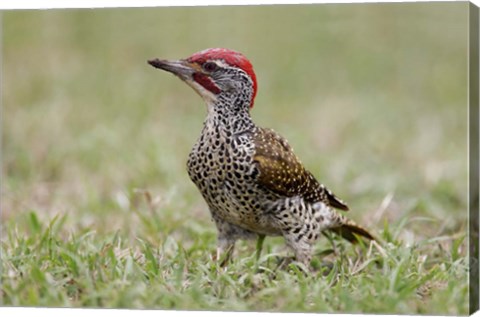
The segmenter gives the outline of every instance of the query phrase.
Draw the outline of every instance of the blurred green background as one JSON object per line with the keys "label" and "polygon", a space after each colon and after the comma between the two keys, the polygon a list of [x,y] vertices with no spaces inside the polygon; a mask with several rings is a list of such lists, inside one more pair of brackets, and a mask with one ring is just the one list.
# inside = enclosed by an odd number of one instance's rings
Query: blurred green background
{"label": "blurred green background", "polygon": [[[354,215],[372,213],[389,193],[394,193],[392,217],[397,217],[415,205],[428,216],[449,221],[446,226],[455,226],[466,219],[467,163],[467,28],[466,3],[420,3],[416,4],[345,4],[215,7],[22,11],[4,13],[3,100],[3,219],[10,219],[28,208],[50,213],[71,213],[75,222],[90,219],[102,230],[111,217],[120,218],[115,201],[118,193],[135,187],[146,188],[160,195],[182,200],[191,199],[203,203],[185,171],[186,156],[199,134],[206,110],[200,98],[178,79],[148,67],[146,60],[153,57],[182,58],[207,47],[226,47],[243,52],[253,63],[259,82],[259,91],[252,115],[258,124],[274,128],[288,139],[305,164],[316,176],[350,204]],[[181,207],[177,213],[189,221],[190,210]],[[198,216],[206,220],[209,216],[203,204]],[[425,200],[434,200],[432,208],[422,209]]]}
{"label": "blurred green background", "polygon": [[287,138],[303,162],[318,178],[351,206],[350,216],[375,231],[381,231],[385,222],[395,225],[403,218],[401,238],[408,242],[466,231],[467,207],[467,2],[435,3],[343,4],[117,9],[8,11],[3,13],[3,64],[2,165],[4,178],[2,184],[2,224],[19,226],[20,230],[29,231],[22,215],[33,210],[43,219],[65,214],[67,232],[78,232],[89,229],[105,235],[118,231],[133,238],[142,233],[138,218],[129,211],[141,203],[138,189],[148,191],[156,207],[154,215],[165,231],[148,236],[149,241],[160,241],[168,231],[187,244],[192,244],[201,232],[209,232],[212,251],[215,245],[215,229],[205,204],[186,174],[185,163],[190,149],[199,135],[206,110],[202,101],[191,89],[169,74],[154,69],[145,62],[151,58],[184,58],[197,51],[211,47],[225,47],[241,51],[251,60],[257,74],[259,89],[252,116],[259,125],[273,128]]}

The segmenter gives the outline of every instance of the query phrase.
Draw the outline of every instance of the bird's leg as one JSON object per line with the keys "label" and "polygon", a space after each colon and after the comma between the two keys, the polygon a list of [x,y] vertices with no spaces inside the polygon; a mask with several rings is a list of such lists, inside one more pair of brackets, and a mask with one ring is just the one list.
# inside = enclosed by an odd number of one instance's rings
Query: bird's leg
{"label": "bird's leg", "polygon": [[296,261],[302,263],[306,269],[310,269],[310,263],[312,256],[312,246],[318,236],[318,226],[313,223],[311,215],[308,211],[304,201],[301,197],[292,197],[294,198],[280,199],[270,207],[273,209],[271,221],[276,227],[280,229],[282,234],[285,239],[287,245],[293,250]]}
{"label": "bird's leg", "polygon": [[232,257],[232,256],[234,249],[235,244],[235,240],[228,239],[219,237],[218,243],[217,244],[216,255],[216,259],[220,264],[221,267],[225,266]]}
{"label": "bird's leg", "polygon": [[221,266],[225,266],[232,257],[234,249],[235,242],[239,239],[251,239],[256,237],[257,235],[250,231],[244,229],[233,224],[227,222],[214,215],[213,218],[216,224],[218,232],[217,252],[216,257],[217,261],[219,261]]}
{"label": "bird's leg", "polygon": [[296,261],[301,263],[308,269],[310,269],[310,264],[312,257],[312,246],[311,242],[304,237],[299,238],[298,234],[293,233],[294,229],[289,231],[283,234],[287,244],[293,251],[295,256]]}
{"label": "bird's leg", "polygon": [[303,247],[298,247],[294,250],[296,261],[297,261],[303,264],[308,269],[310,268],[310,264],[312,257],[311,252],[312,254],[312,250],[311,246],[308,246],[308,248],[301,246]]}
{"label": "bird's leg", "polygon": [[265,239],[265,235],[263,234],[259,234],[258,237],[256,247],[256,259],[257,263],[258,263],[261,253],[263,245],[263,243]]}

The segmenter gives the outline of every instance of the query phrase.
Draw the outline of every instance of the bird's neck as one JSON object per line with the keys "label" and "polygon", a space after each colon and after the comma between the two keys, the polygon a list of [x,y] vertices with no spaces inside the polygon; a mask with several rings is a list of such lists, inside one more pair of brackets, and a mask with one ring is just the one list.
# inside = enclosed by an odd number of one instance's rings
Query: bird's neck
{"label": "bird's neck", "polygon": [[233,134],[244,132],[253,129],[255,125],[250,115],[248,106],[242,105],[236,105],[232,103],[227,103],[220,101],[214,103],[208,104],[208,113],[204,124],[206,129],[213,129],[221,131],[227,131]]}

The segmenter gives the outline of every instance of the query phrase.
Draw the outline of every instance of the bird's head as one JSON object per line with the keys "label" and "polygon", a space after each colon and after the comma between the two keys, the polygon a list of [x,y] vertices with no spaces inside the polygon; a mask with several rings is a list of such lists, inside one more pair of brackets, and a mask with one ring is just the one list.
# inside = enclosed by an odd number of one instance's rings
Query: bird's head
{"label": "bird's head", "polygon": [[245,56],[238,52],[232,50],[221,48],[211,48],[195,53],[186,59],[174,60],[169,60],[153,59],[148,61],[149,64],[157,68],[173,73],[193,88],[209,105],[218,103],[220,101],[228,102],[237,106],[250,108],[253,107],[255,96],[257,92],[257,84],[256,77],[250,62]]}

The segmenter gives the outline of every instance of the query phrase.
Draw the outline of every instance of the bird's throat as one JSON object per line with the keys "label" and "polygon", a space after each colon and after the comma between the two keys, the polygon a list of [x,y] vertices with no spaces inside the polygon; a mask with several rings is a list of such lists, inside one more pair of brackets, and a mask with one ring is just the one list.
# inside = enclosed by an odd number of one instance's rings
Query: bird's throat
{"label": "bird's throat", "polygon": [[212,130],[228,132],[232,134],[242,133],[249,130],[253,129],[255,125],[248,111],[235,111],[228,105],[223,104],[218,102],[208,104],[208,113],[204,125],[208,129],[212,129]]}

